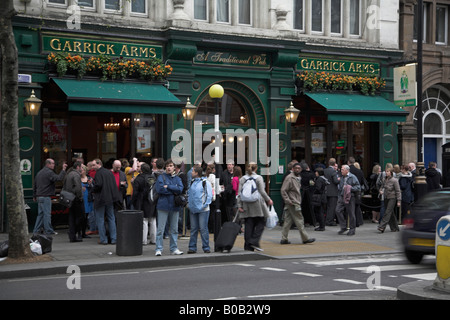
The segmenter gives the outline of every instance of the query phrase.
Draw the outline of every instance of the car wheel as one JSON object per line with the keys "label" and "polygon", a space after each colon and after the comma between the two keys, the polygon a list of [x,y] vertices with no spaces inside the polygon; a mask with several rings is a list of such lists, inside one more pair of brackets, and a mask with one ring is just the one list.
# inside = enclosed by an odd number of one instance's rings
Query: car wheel
{"label": "car wheel", "polygon": [[405,254],[409,262],[413,264],[418,264],[422,261],[424,254],[420,252],[408,250],[405,250]]}

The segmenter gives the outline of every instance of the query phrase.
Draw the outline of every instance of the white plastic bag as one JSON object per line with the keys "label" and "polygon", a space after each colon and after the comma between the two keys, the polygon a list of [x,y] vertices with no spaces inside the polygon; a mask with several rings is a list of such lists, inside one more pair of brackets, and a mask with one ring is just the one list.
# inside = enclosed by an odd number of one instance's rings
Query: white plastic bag
{"label": "white plastic bag", "polygon": [[279,220],[278,216],[274,208],[274,206],[270,206],[269,213],[269,214],[266,221],[266,227],[269,229],[273,229],[278,224]]}
{"label": "white plastic bag", "polygon": [[31,241],[30,239],[30,247],[32,252],[36,255],[42,255],[42,249],[41,245],[38,240],[34,241]]}

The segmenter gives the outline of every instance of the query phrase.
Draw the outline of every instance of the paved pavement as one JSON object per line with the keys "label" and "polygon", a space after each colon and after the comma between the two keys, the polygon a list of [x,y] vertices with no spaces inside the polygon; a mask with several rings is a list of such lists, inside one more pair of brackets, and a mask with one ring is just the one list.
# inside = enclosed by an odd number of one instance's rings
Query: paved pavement
{"label": "paved pavement", "polygon": [[[172,256],[169,252],[169,239],[164,239],[164,249],[162,257],[155,257],[155,245],[148,245],[143,247],[143,255],[139,256],[126,257],[116,255],[116,245],[98,245],[99,236],[95,236],[78,243],[69,243],[66,229],[57,229],[58,234],[54,238],[50,255],[51,261],[30,263],[10,264],[0,261],[0,279],[19,277],[44,276],[58,274],[66,274],[68,266],[77,265],[84,272],[89,272],[138,268],[145,268],[213,263],[237,262],[268,259],[279,259],[367,254],[401,253],[402,249],[398,232],[391,232],[387,231],[383,234],[379,234],[376,229],[377,225],[366,220],[364,225],[358,228],[355,236],[338,235],[339,227],[327,227],[326,231],[321,232],[315,231],[313,227],[307,227],[306,229],[310,236],[316,238],[315,243],[303,245],[298,230],[294,229],[290,230],[289,237],[291,244],[287,245],[280,245],[281,227],[277,227],[271,230],[265,229],[261,242],[262,252],[254,252],[244,251],[244,238],[242,234],[238,236],[234,247],[230,253],[212,253],[204,254],[201,249],[201,241],[199,237],[198,242],[199,251],[195,254],[187,254],[189,239],[179,238],[178,243],[179,249],[185,252],[180,256]],[[8,238],[8,235],[3,233],[0,237],[0,242]],[[213,247],[213,235],[211,235],[211,247]]]}

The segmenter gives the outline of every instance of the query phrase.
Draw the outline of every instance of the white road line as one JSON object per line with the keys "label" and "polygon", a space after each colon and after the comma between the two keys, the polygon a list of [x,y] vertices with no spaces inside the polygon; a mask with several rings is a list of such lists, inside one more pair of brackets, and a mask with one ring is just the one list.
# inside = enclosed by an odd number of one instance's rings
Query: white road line
{"label": "white road line", "polygon": [[346,283],[358,285],[363,285],[367,283],[352,280],[346,279],[333,279],[333,281]]}
{"label": "white road line", "polygon": [[288,270],[278,268],[264,267],[260,268],[262,270],[272,271],[279,272],[285,272]]}
{"label": "white road line", "polygon": [[[429,266],[423,265],[386,265],[384,266],[378,266],[382,272],[389,271],[399,271],[417,269],[429,268]],[[354,268],[348,268],[351,270],[361,271],[363,273],[372,273],[372,271],[368,271],[368,267],[356,267]]]}
{"label": "white road line", "polygon": [[292,274],[297,275],[311,277],[322,277],[322,275],[309,273],[300,272],[296,272]]}
{"label": "white road line", "polygon": [[425,273],[423,274],[418,274],[406,275],[402,275],[402,277],[410,278],[420,280],[431,281],[436,279],[437,275],[437,273]]}
{"label": "white road line", "polygon": [[370,264],[384,262],[391,262],[406,261],[406,259],[402,257],[387,257],[381,258],[383,257],[378,257],[376,258],[372,258],[352,259],[344,260],[340,259],[334,260],[310,261],[305,262],[305,264],[309,264],[319,266],[334,266],[338,265],[355,264],[363,264],[367,263]]}

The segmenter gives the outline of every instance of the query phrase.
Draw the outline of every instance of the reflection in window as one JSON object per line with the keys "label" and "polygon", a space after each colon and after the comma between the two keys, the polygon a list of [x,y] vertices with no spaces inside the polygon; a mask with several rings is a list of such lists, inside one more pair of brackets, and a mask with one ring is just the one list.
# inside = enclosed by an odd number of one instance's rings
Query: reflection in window
{"label": "reflection in window", "polygon": [[311,6],[311,30],[317,32],[322,32],[323,11],[323,1],[321,0],[312,1]]}
{"label": "reflection in window", "polygon": [[226,23],[230,22],[230,0],[215,0],[217,1],[216,6],[217,6],[216,11],[216,18],[217,22],[226,22]]}
{"label": "reflection in window", "polygon": [[437,6],[436,11],[436,43],[442,44],[446,44],[447,43],[447,39],[448,17],[448,12],[447,7],[443,6]]}
{"label": "reflection in window", "polygon": [[131,0],[131,11],[134,13],[138,13],[145,14],[146,12],[146,0]]}
{"label": "reflection in window", "polygon": [[[219,108],[220,121],[228,124],[248,126],[249,124],[248,120],[248,116],[241,102],[235,97],[231,94],[225,93]],[[198,107],[197,115],[195,121],[201,121],[205,125],[214,125],[214,116],[216,113],[215,106],[215,102],[208,96],[201,101]]]}
{"label": "reflection in window", "polygon": [[295,0],[294,17],[294,28],[298,30],[304,30],[304,0]]}
{"label": "reflection in window", "polygon": [[251,0],[239,0],[239,24],[243,24],[250,25],[251,23]]}
{"label": "reflection in window", "polygon": [[332,0],[331,3],[331,33],[340,34],[341,34],[341,0]]}
{"label": "reflection in window", "polygon": [[119,0],[105,0],[105,9],[110,10],[114,10],[119,11],[121,8],[121,1]]}
{"label": "reflection in window", "polygon": [[194,19],[199,20],[207,20],[207,0],[194,0]]}
{"label": "reflection in window", "polygon": [[360,0],[350,0],[350,34],[353,35],[360,35]]}

